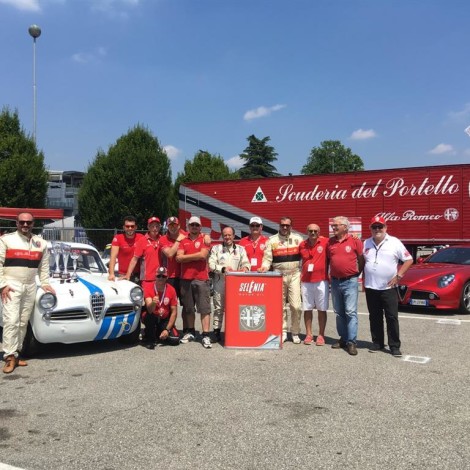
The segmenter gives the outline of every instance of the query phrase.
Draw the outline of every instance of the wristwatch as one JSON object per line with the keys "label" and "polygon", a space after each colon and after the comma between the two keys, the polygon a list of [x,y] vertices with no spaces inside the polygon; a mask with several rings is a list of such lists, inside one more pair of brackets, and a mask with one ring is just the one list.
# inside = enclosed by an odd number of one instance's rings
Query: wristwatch
{"label": "wristwatch", "polygon": [[170,328],[166,328],[166,330],[168,333],[169,334],[170,334],[172,329]]}

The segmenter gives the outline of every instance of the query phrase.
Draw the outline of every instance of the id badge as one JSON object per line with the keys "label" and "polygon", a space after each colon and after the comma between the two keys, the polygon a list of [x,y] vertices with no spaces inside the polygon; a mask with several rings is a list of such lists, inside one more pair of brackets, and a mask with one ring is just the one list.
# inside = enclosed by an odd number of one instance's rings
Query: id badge
{"label": "id badge", "polygon": [[307,271],[309,272],[313,272],[314,268],[314,264],[313,263],[309,263],[308,266]]}
{"label": "id badge", "polygon": [[252,267],[256,267],[258,262],[257,258],[251,258],[251,265]]}

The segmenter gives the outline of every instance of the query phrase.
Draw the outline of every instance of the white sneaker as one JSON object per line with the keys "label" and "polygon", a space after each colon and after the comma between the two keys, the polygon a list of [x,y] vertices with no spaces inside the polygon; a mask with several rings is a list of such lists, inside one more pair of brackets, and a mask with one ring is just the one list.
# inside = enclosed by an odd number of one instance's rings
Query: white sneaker
{"label": "white sneaker", "polygon": [[287,340],[287,332],[283,332],[282,335],[282,343],[285,343]]}
{"label": "white sneaker", "polygon": [[299,335],[292,335],[292,340],[294,344],[301,344],[301,341]]}
{"label": "white sneaker", "polygon": [[203,336],[202,341],[202,343],[203,347],[207,349],[212,348],[212,344],[209,336]]}
{"label": "white sneaker", "polygon": [[180,339],[180,343],[185,344],[191,341],[194,341],[195,338],[193,334],[189,332],[188,332]]}

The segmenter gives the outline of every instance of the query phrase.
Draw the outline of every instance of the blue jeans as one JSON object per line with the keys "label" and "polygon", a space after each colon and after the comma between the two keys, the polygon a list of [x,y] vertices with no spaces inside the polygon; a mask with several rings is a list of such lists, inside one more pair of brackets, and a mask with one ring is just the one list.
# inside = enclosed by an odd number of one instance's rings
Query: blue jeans
{"label": "blue jeans", "polygon": [[333,306],[336,316],[336,321],[337,331],[341,340],[347,343],[356,343],[358,326],[357,308],[358,300],[358,278],[356,277],[350,279],[341,281],[339,280],[331,279],[331,289]]}

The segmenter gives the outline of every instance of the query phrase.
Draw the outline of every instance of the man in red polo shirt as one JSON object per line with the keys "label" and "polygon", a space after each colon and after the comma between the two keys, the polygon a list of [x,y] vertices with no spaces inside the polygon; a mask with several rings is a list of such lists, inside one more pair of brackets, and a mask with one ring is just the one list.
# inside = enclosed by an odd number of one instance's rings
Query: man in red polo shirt
{"label": "man in red polo shirt", "polygon": [[162,343],[173,345],[179,345],[179,335],[175,325],[177,314],[177,298],[175,289],[167,282],[168,273],[166,268],[161,266],[157,269],[155,281],[146,283],[144,287],[144,295],[146,310],[143,320],[146,328],[146,340],[148,341],[147,348],[154,349],[158,338]]}
{"label": "man in red polo shirt", "polygon": [[306,337],[303,344],[310,345],[313,341],[312,327],[313,311],[313,307],[318,310],[319,333],[316,340],[316,345],[321,346],[325,344],[324,336],[327,319],[327,312],[329,304],[329,289],[327,267],[326,247],[328,243],[328,238],[320,236],[320,227],[316,224],[309,224],[307,228],[308,239],[301,242],[299,247],[302,263],[301,286],[305,325],[306,329]]}
{"label": "man in red polo shirt", "polygon": [[145,282],[155,282],[156,271],[160,264],[159,259],[159,245],[161,224],[159,218],[153,216],[148,219],[148,233],[135,244],[134,254],[129,264],[125,279],[129,280],[138,261],[140,260],[141,266],[140,280],[143,288]]}
{"label": "man in red polo shirt", "polygon": [[208,349],[212,347],[210,336],[210,315],[211,311],[210,296],[210,289],[207,260],[209,252],[210,245],[206,243],[204,236],[201,232],[201,222],[199,217],[194,216],[189,219],[188,225],[189,227],[189,233],[188,237],[182,240],[178,249],[176,257],[177,262],[181,263],[181,299],[187,322],[187,329],[183,332],[182,343],[186,343],[195,339],[195,316],[196,308],[201,317],[202,333],[202,343],[204,348]]}
{"label": "man in red polo shirt", "polygon": [[[120,234],[116,234],[112,241],[112,245],[108,270],[109,270],[108,280],[115,281],[115,270],[116,260],[118,263],[118,273],[119,277],[125,277],[131,260],[134,254],[134,249],[135,245],[143,236],[142,234],[136,233],[137,224],[134,216],[129,215],[124,218],[123,231],[125,233]],[[131,275],[131,280],[134,282],[138,282],[139,277],[140,263],[137,263]]]}
{"label": "man in red polo shirt", "polygon": [[334,218],[331,225],[334,235],[329,241],[327,247],[327,254],[330,265],[331,289],[333,305],[336,316],[336,324],[339,337],[339,341],[332,345],[333,349],[347,348],[348,353],[353,356],[357,355],[356,345],[358,324],[357,313],[358,291],[358,277],[364,266],[363,251],[363,246],[360,239],[352,237],[349,233],[350,224],[348,218],[340,216]]}
{"label": "man in red polo shirt", "polygon": [[268,238],[262,235],[263,224],[261,218],[256,216],[251,218],[249,223],[250,235],[247,236],[241,239],[238,244],[245,248],[251,267],[250,271],[256,272],[261,267],[264,253],[267,244]]}

